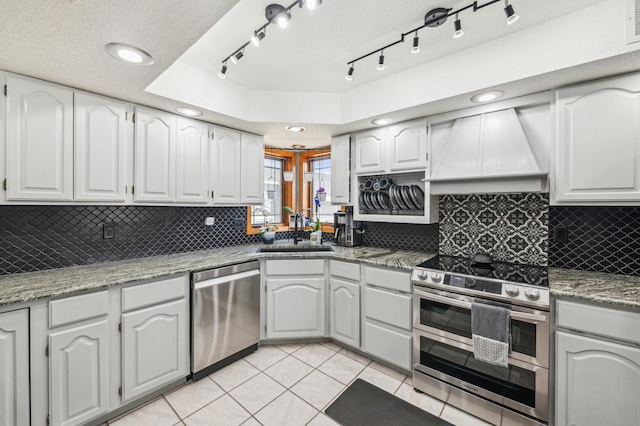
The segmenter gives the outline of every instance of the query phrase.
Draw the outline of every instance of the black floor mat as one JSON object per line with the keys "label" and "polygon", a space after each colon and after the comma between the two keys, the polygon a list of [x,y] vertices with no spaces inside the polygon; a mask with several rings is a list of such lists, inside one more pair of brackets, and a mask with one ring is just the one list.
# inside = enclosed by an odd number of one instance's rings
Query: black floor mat
{"label": "black floor mat", "polygon": [[357,379],[324,411],[327,415],[342,425],[347,426],[430,426],[453,426],[452,424],[441,419],[361,379]]}

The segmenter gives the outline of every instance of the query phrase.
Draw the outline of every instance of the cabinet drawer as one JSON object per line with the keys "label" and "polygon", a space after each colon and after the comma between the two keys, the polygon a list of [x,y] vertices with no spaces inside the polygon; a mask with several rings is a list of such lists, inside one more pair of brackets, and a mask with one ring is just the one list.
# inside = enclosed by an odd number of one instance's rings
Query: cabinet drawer
{"label": "cabinet drawer", "polygon": [[52,328],[71,323],[82,321],[88,319],[100,317],[108,314],[109,304],[108,291],[102,291],[55,300],[49,302],[49,327]]}
{"label": "cabinet drawer", "polygon": [[411,313],[412,307],[412,297],[409,295],[397,294],[374,288],[365,288],[365,313],[366,317],[373,319],[410,331],[412,330],[412,317]]}
{"label": "cabinet drawer", "polygon": [[187,295],[188,283],[188,276],[181,276],[179,277],[129,287],[122,289],[122,311],[124,312],[169,301],[183,298]]}
{"label": "cabinet drawer", "polygon": [[354,281],[360,281],[360,265],[358,264],[346,262],[331,260],[330,263],[330,272],[332,276],[344,278]]}
{"label": "cabinet drawer", "polygon": [[558,326],[624,340],[637,343],[640,343],[640,313],[637,313],[566,301],[560,299],[556,304],[557,310],[556,320]]}
{"label": "cabinet drawer", "polygon": [[390,330],[380,326],[366,322],[364,327],[365,339],[365,351],[381,359],[391,363],[404,369],[410,371],[412,367],[411,362],[411,352],[412,338],[410,333],[406,334],[398,331]]}
{"label": "cabinet drawer", "polygon": [[266,261],[266,275],[324,275],[324,259],[292,259],[290,260],[270,260]]}
{"label": "cabinet drawer", "polygon": [[410,274],[407,272],[402,272],[400,271],[366,266],[364,269],[365,281],[366,284],[372,285],[398,291],[409,293],[411,292]]}

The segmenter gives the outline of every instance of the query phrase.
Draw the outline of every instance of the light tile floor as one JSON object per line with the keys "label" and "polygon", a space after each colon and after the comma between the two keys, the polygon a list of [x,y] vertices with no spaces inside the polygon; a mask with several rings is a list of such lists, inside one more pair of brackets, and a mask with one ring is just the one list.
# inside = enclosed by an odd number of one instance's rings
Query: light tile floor
{"label": "light tile floor", "polygon": [[334,426],[338,424],[322,413],[347,386],[357,378],[361,378],[401,398],[422,409],[459,426],[482,426],[490,424],[429,396],[413,391],[411,377],[405,375],[333,343],[293,344],[264,346],[252,354],[199,381],[187,384],[108,423],[115,426],[251,426],[255,425],[274,426]]}

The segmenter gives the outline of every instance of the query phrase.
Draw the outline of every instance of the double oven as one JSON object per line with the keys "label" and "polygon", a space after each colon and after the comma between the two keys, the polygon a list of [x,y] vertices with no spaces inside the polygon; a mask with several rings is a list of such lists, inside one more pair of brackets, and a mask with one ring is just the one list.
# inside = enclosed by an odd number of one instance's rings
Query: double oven
{"label": "double oven", "polygon": [[[545,268],[501,263],[475,265],[465,258],[439,256],[416,267],[412,272],[414,321],[413,332],[414,387],[495,424],[547,424],[549,417],[549,294]],[[473,302],[501,306],[510,309],[510,329],[508,367],[502,367],[479,361],[474,357],[471,327],[471,310]]]}

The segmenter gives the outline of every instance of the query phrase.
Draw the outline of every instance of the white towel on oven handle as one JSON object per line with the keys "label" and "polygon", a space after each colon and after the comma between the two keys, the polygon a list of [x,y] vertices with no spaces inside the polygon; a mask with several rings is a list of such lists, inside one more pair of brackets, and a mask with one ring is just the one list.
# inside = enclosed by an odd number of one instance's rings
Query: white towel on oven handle
{"label": "white towel on oven handle", "polygon": [[478,335],[472,335],[474,358],[480,361],[503,367],[508,367],[509,344],[507,343],[491,339]]}

